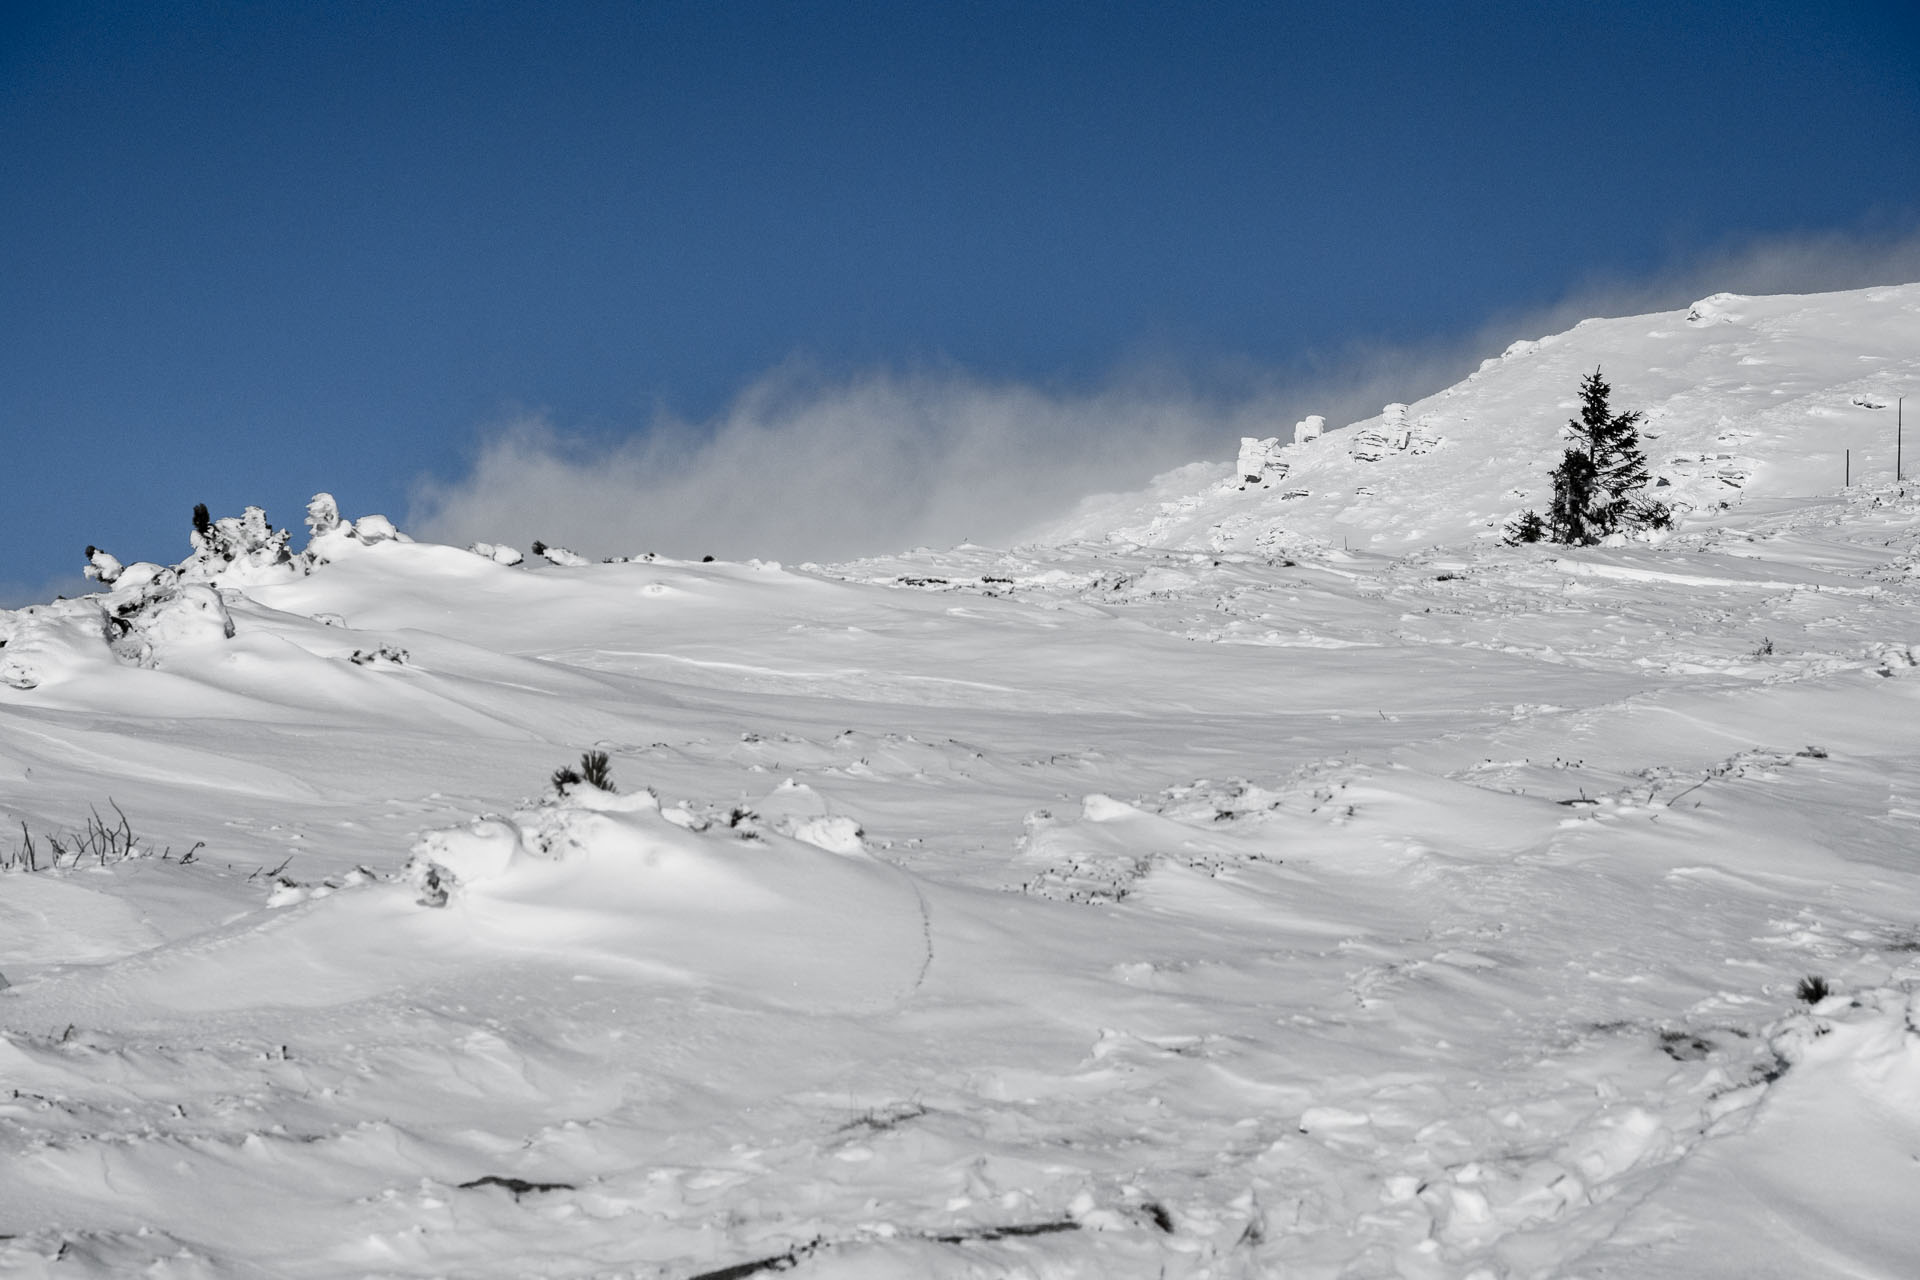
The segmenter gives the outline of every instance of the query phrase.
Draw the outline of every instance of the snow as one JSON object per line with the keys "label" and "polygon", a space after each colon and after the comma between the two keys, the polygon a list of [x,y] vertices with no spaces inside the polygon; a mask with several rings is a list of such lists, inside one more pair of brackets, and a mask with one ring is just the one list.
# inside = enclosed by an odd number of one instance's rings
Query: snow
{"label": "snow", "polygon": [[1032,535],[1036,542],[1107,541],[1130,545],[1285,552],[1297,537],[1392,554],[1434,545],[1498,541],[1505,522],[1524,508],[1543,509],[1550,494],[1547,470],[1527,460],[1557,457],[1581,377],[1600,367],[1614,388],[1613,408],[1644,410],[1643,439],[1660,498],[1684,513],[1709,514],[1756,492],[1832,492],[1846,479],[1849,449],[1853,479],[1880,484],[1895,478],[1895,400],[1920,382],[1920,283],[1831,294],[1765,297],[1719,294],[1672,313],[1585,321],[1564,333],[1516,343],[1463,382],[1412,404],[1390,404],[1378,415],[1277,451],[1287,468],[1285,485],[1242,486],[1241,471],[1190,469],[1164,477],[1139,495],[1103,495]]}
{"label": "snow", "polygon": [[[0,1205],[0,1274],[205,1276],[882,1276],[1896,1277],[1920,1272],[1920,880],[1909,833],[1920,810],[1920,493],[1880,479],[1842,491],[1822,458],[1916,381],[1918,287],[1806,298],[1712,298],[1674,315],[1599,321],[1512,350],[1459,387],[1373,422],[1385,452],[1357,460],[1352,430],[1261,451],[1289,469],[1264,487],[1200,464],[1141,494],[1090,501],[1056,540],[1008,550],[969,546],[824,566],[513,557],[419,542],[316,497],[302,554],[256,519],[215,522],[234,560],[126,566],[103,594],[0,615]],[[1670,537],[1606,548],[1506,547],[1478,535],[1542,488],[1578,378],[1598,364],[1673,456],[1735,434],[1739,489],[1707,467],[1669,472],[1690,510]],[[615,790],[549,780],[590,750],[607,752]],[[137,840],[107,855],[79,837],[121,811]]]}

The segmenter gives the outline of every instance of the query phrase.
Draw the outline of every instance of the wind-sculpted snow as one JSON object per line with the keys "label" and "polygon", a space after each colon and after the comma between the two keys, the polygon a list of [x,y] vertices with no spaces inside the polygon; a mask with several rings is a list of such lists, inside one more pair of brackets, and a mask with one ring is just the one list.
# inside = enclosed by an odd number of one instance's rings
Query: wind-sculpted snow
{"label": "wind-sculpted snow", "polygon": [[[242,521],[273,563],[194,572],[195,594],[103,555],[103,593],[1,618],[0,729],[0,1257],[4,1274],[312,1276],[1396,1276],[1414,1280],[1916,1274],[1911,1211],[1920,1091],[1920,876],[1909,835],[1920,808],[1920,494],[1892,483],[1791,494],[1779,474],[1656,543],[1574,549],[1464,542],[1388,555],[1269,525],[1250,548],[1094,542],[908,553],[838,566],[529,560],[411,542],[315,501],[313,557]],[[1828,339],[1868,347],[1883,299],[1861,294],[1857,327],[1840,301],[1715,300],[1684,332],[1717,341],[1825,307]],[[112,802],[151,857],[76,857],[72,832]],[[1341,467],[1439,465],[1471,432],[1413,456],[1409,448],[1360,463],[1330,434]],[[1586,327],[1481,375],[1576,348]],[[1297,503],[1252,484],[1233,501]]]}
{"label": "wind-sculpted snow", "polygon": [[909,997],[930,960],[922,904],[910,877],[859,852],[850,832],[823,821],[785,823],[803,839],[762,827],[758,813],[743,810],[726,823],[711,823],[677,807],[663,815],[652,795],[614,796],[582,786],[561,803],[429,834],[416,845],[406,879],[445,915],[426,927],[454,930],[486,950],[560,956],[567,965],[599,964],[622,976],[655,975],[671,985],[720,986],[736,997],[823,1012],[886,1009]]}

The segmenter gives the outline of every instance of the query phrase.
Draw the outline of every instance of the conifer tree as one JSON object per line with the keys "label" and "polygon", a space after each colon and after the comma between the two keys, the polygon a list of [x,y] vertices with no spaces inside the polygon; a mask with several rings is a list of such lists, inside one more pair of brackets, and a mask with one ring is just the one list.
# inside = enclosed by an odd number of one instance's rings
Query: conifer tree
{"label": "conifer tree", "polygon": [[1600,536],[1637,526],[1636,514],[1641,501],[1640,495],[1650,478],[1636,428],[1645,416],[1639,410],[1613,415],[1609,405],[1611,389],[1597,368],[1581,385],[1582,410],[1580,419],[1569,423],[1577,447],[1584,443],[1594,468],[1592,505]]}
{"label": "conifer tree", "polygon": [[1668,507],[1643,495],[1650,475],[1636,428],[1644,416],[1637,410],[1614,415],[1609,404],[1611,390],[1598,368],[1581,382],[1581,416],[1569,421],[1570,443],[1553,474],[1553,503],[1545,519],[1527,510],[1507,526],[1508,540],[1513,543],[1547,541],[1571,545],[1591,545],[1616,532],[1648,527],[1663,528],[1672,524]]}

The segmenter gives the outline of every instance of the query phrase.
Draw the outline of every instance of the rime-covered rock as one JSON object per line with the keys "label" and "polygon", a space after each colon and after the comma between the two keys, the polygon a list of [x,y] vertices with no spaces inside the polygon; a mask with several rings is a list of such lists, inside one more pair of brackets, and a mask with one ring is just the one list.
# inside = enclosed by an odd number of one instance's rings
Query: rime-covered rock
{"label": "rime-covered rock", "polygon": [[305,522],[310,538],[329,533],[338,528],[341,522],[337,501],[331,493],[322,492],[313,495],[306,507]]}
{"label": "rime-covered rock", "polygon": [[472,553],[494,561],[499,564],[511,567],[524,563],[524,556],[519,550],[508,545],[483,542],[475,542],[467,548]]}
{"label": "rime-covered rock", "polygon": [[384,515],[373,514],[360,517],[353,522],[353,531],[360,540],[369,544],[384,541],[411,541]]}
{"label": "rime-covered rock", "polygon": [[1243,436],[1237,461],[1237,471],[1241,485],[1264,484],[1269,480],[1283,478],[1287,473],[1288,465],[1280,456],[1284,447],[1277,437],[1257,438]]}

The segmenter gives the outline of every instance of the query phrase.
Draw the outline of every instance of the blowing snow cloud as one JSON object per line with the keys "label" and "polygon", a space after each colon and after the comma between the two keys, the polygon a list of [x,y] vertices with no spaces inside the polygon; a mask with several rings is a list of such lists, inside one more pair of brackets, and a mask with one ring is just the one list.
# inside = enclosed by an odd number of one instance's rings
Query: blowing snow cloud
{"label": "blowing snow cloud", "polygon": [[959,541],[1004,542],[1088,492],[1135,486],[1163,469],[1222,452],[1222,441],[1287,429],[1292,398],[1260,393],[1221,403],[1184,391],[1126,386],[1074,395],[950,374],[875,374],[823,389],[777,373],[752,386],[719,420],[703,425],[663,419],[642,435],[610,443],[579,440],[538,415],[511,422],[486,438],[471,474],[455,484],[425,483],[417,492],[412,524],[423,536],[450,542],[545,539],[595,555],[655,551],[668,555],[824,559]]}

